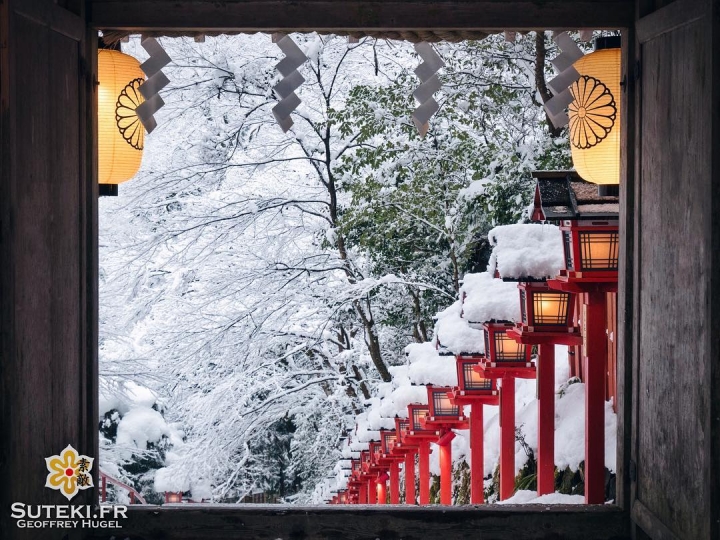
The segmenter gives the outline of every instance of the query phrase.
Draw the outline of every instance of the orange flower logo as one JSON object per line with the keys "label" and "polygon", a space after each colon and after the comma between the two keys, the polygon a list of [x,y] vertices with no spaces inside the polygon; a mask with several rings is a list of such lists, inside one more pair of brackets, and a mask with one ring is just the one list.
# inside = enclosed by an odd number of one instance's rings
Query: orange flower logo
{"label": "orange flower logo", "polygon": [[93,458],[83,455],[79,455],[77,451],[69,444],[60,454],[45,458],[46,463],[49,473],[47,477],[45,487],[58,490],[69,500],[75,496],[79,490],[87,489],[93,486],[92,476],[89,473],[92,468],[93,462]]}

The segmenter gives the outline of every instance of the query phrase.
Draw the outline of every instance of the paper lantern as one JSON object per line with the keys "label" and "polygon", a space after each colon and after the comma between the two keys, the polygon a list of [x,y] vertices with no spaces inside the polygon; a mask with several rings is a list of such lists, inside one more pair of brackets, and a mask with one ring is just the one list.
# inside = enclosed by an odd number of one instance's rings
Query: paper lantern
{"label": "paper lantern", "polygon": [[135,58],[115,50],[101,49],[98,54],[98,131],[99,173],[98,178],[100,184],[119,184],[132,178],[137,172],[141,163],[144,140],[144,129],[134,109],[144,100],[138,89],[145,79],[139,63]]}
{"label": "paper lantern", "polygon": [[620,95],[621,53],[619,37],[598,38],[595,51],[582,57],[573,64],[581,77],[569,87],[574,99],[568,108],[570,141],[573,164],[578,173],[583,179],[596,184],[619,184],[620,174]]}

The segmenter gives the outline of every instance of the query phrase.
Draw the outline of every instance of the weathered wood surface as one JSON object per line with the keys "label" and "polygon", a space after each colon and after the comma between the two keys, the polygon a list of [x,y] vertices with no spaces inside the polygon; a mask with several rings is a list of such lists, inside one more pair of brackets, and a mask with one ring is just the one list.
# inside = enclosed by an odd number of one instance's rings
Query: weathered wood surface
{"label": "weathered wood surface", "polygon": [[[169,540],[240,539],[367,540],[416,540],[434,538],[445,540],[465,540],[471,538],[486,540],[512,540],[568,539],[617,540],[629,538],[629,517],[615,506],[605,505],[597,507],[567,506],[500,506],[468,508],[450,507],[419,508],[361,507],[350,509],[346,507],[301,508],[254,505],[227,507],[203,505],[183,505],[183,508],[131,507],[121,530],[115,531],[115,537],[132,540],[148,540],[158,538]],[[107,532],[87,535],[90,540],[109,540],[112,534]]]}
{"label": "weathered wood surface", "polygon": [[[709,307],[708,321],[720,321],[720,18],[719,7],[716,1],[713,5],[712,22],[708,24],[713,37],[711,51],[712,91],[710,95],[712,131],[710,138],[711,149],[710,206],[710,224],[711,236],[709,248],[710,270],[710,292],[707,302]],[[707,383],[710,390],[710,424],[708,437],[709,469],[705,481],[709,493],[710,523],[710,538],[720,538],[720,331],[716,323],[709,337],[709,379]]]}
{"label": "weathered wood surface", "polygon": [[633,307],[637,301],[635,296],[638,289],[635,277],[636,268],[635,239],[636,233],[635,206],[636,196],[635,143],[639,115],[637,86],[633,75],[636,58],[636,36],[633,28],[623,32],[622,73],[626,75],[625,84],[622,88],[621,114],[627,121],[623,122],[620,142],[621,162],[619,241],[620,256],[619,261],[617,308],[617,334],[615,343],[617,356],[617,421],[616,504],[629,513],[631,504],[629,462],[632,445],[633,361],[634,356]]}
{"label": "weathered wood surface", "polygon": [[[21,531],[9,517],[9,505],[16,500],[30,504],[60,504],[68,502],[59,492],[45,489],[45,457],[59,453],[68,443],[84,453],[97,453],[97,413],[93,406],[96,386],[97,324],[96,299],[97,275],[93,255],[97,250],[96,232],[91,215],[96,203],[92,195],[87,163],[86,130],[90,110],[85,96],[91,82],[80,73],[85,45],[57,27],[69,21],[72,28],[78,16],[58,17],[59,6],[48,0],[44,10],[39,0],[7,2],[0,4],[2,39],[0,62],[1,125],[0,222],[0,468],[4,488],[0,490],[0,539],[58,538],[57,531]],[[90,501],[90,492],[72,502]]]}
{"label": "weathered wood surface", "polygon": [[697,21],[692,10],[683,15],[690,21],[677,20],[674,29],[657,28],[655,38],[646,34],[642,52],[639,190],[636,194],[638,297],[633,321],[637,335],[634,439],[637,476],[635,495],[640,504],[632,512],[645,531],[659,538],[667,537],[666,530],[680,538],[711,539],[711,521],[718,518],[717,509],[711,509],[711,494],[720,487],[710,485],[711,464],[717,463],[717,446],[713,449],[710,438],[712,423],[716,429],[720,419],[711,419],[712,374],[720,360],[715,345],[720,329],[711,318],[715,310],[709,302],[713,284],[712,241],[717,242],[718,217],[713,215],[713,187],[711,163],[713,152],[712,110],[719,106],[712,99],[711,56],[709,15]]}
{"label": "weathered wood surface", "polygon": [[632,25],[634,20],[634,2],[626,0],[542,0],[526,1],[490,0],[472,1],[450,0],[298,0],[239,0],[222,2],[189,0],[91,0],[89,10],[90,21],[94,26],[104,29],[123,29],[137,31],[152,29],[187,29],[213,31],[287,29],[323,30],[344,29],[487,29],[580,28],[619,28]]}
{"label": "weathered wood surface", "polygon": [[640,43],[644,43],[649,40],[657,38],[663,34],[673,31],[681,26],[689,24],[701,18],[705,15],[706,7],[702,1],[694,0],[675,0],[667,5],[650,13],[638,20],[636,27],[637,36]]}

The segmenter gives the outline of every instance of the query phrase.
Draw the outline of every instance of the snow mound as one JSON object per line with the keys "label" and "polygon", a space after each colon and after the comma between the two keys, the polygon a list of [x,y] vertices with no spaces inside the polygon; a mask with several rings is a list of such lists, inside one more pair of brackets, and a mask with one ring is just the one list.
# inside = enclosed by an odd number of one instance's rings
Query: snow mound
{"label": "snow mound", "polygon": [[564,266],[564,254],[562,242],[562,236],[558,226],[547,224],[516,224],[495,227],[488,232],[489,241],[494,247],[487,271],[493,276],[497,271],[502,278],[510,279],[554,277]]}
{"label": "snow mound", "polygon": [[489,273],[465,274],[460,291],[460,296],[464,299],[462,303],[462,317],[471,323],[480,323],[493,320],[516,321],[520,320],[520,304],[518,288],[516,283],[503,281],[494,277]]}
{"label": "snow mound", "polygon": [[182,472],[179,468],[173,467],[166,467],[157,470],[155,474],[154,485],[155,491],[160,493],[167,492],[187,492],[190,488],[190,475]]}
{"label": "snow mound", "polygon": [[580,495],[568,495],[557,493],[548,494],[538,497],[536,491],[523,490],[519,490],[511,497],[504,501],[500,501],[496,504],[504,505],[521,504],[584,504],[584,496]]}
{"label": "snow mound", "polygon": [[453,386],[457,385],[456,364],[455,356],[449,356],[440,355],[431,342],[427,342],[420,344],[411,344],[406,347],[405,350],[409,363],[408,375],[412,384],[421,385]]}
{"label": "snow mound", "polygon": [[446,349],[452,353],[457,354],[465,353],[467,354],[484,352],[484,339],[483,332],[470,326],[467,319],[462,317],[462,306],[459,299],[449,307],[437,314],[437,321],[435,327],[435,341],[441,347]]}
{"label": "snow mound", "polygon": [[127,412],[118,424],[116,443],[118,447],[135,448],[145,450],[149,442],[154,443],[160,441],[163,436],[171,436],[171,429],[161,414],[157,411],[153,409],[144,407],[137,407]]}

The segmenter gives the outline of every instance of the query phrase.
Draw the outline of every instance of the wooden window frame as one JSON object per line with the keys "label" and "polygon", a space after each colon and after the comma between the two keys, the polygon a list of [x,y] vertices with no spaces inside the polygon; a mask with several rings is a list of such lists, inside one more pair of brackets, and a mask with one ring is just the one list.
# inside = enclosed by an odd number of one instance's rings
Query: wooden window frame
{"label": "wooden window frame", "polygon": [[[629,462],[631,406],[631,369],[625,367],[632,357],[632,333],[625,315],[632,313],[632,283],[633,223],[632,216],[634,185],[634,153],[632,146],[636,101],[632,77],[624,79],[623,118],[621,140],[622,156],[620,220],[620,292],[618,298],[618,416],[617,495],[615,504],[591,506],[559,505],[546,506],[414,507],[303,507],[258,505],[254,508],[196,504],[181,508],[130,507],[120,538],[192,538],[200,540],[218,538],[377,538],[381,539],[441,537],[450,540],[472,537],[506,539],[573,538],[614,539],[630,537],[630,475]],[[286,31],[314,30],[327,33],[337,30],[391,31],[479,29],[489,31],[567,28],[620,29],[623,33],[623,74],[632,73],[627,67],[635,56],[635,2],[624,0],[590,0],[482,1],[438,0],[434,3],[421,0],[312,0],[291,2],[287,0],[241,0],[223,2],[184,0],[88,0],[87,9],[90,29],[169,33],[175,32]],[[86,397],[92,405],[86,429],[96,431],[97,405],[97,372],[94,368]],[[94,135],[89,135],[89,161],[97,163]],[[109,538],[109,533],[91,533],[84,538]],[[98,450],[97,436],[86,434],[94,442],[95,456]],[[89,38],[90,56],[97,54]],[[97,204],[92,211],[97,220]],[[97,351],[91,353],[97,364]]]}

